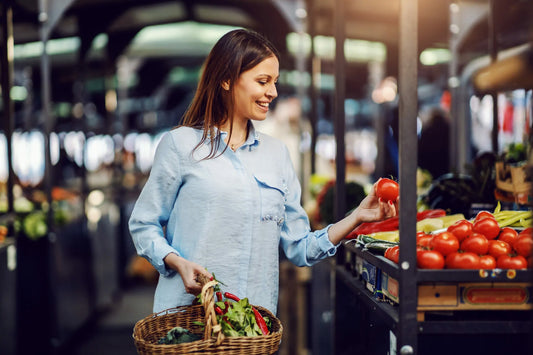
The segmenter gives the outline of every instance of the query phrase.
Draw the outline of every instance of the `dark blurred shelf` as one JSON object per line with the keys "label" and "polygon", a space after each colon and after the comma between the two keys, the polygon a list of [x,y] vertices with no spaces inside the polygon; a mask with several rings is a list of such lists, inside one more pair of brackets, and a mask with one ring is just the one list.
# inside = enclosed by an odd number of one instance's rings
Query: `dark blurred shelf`
{"label": "dark blurred shelf", "polygon": [[532,327],[532,322],[525,320],[496,320],[478,321],[474,320],[470,321],[460,320],[452,320],[450,321],[433,321],[419,322],[418,330],[420,334],[501,334],[530,334]]}
{"label": "dark blurred shelf", "polygon": [[14,222],[16,218],[16,213],[12,212],[11,213],[8,212],[0,214],[0,225],[5,225],[10,224]]}
{"label": "dark blurred shelf", "polygon": [[397,307],[394,306],[386,302],[376,299],[372,293],[363,285],[361,281],[357,279],[343,267],[337,266],[336,271],[338,279],[345,283],[352,292],[357,297],[367,306],[379,314],[380,318],[382,318],[387,326],[391,329],[395,330],[399,320]]}

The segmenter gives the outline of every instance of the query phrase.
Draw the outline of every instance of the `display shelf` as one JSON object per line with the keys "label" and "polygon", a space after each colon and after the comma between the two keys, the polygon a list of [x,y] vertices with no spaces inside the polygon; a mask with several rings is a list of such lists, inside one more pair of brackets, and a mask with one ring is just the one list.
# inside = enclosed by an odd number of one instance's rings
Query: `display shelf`
{"label": "display shelf", "polygon": [[524,334],[526,335],[530,333],[532,328],[532,322],[525,320],[498,320],[476,321],[478,320],[466,321],[451,320],[449,321],[433,321],[419,322],[419,326],[418,328],[419,334]]}
{"label": "display shelf", "polygon": [[[435,270],[417,269],[417,278],[419,282],[497,282],[501,283],[510,282],[533,282],[533,273],[529,270],[500,269],[488,270],[462,270],[452,269]],[[374,265],[394,278],[398,278],[399,272],[398,265],[380,255],[376,255],[357,246],[354,241],[350,241],[343,244],[345,249],[361,257]]]}
{"label": "display shelf", "polygon": [[392,277],[397,279],[399,276],[399,268],[395,263],[381,255],[376,255],[368,251],[364,250],[356,245],[355,241],[352,240],[347,242],[343,243],[343,247],[347,250],[361,257],[388,274]]}
{"label": "display shelf", "polygon": [[[427,311],[423,312],[426,316],[426,320],[418,322],[417,330],[419,334],[486,334],[491,333],[514,334],[528,334],[533,328],[533,323],[529,312],[510,310],[503,310],[499,311],[489,310],[477,311],[460,310],[456,311]],[[399,319],[398,313],[399,309],[398,305],[393,305],[386,301],[377,299],[363,284],[360,280],[356,278],[342,266],[336,266],[337,279],[341,281],[352,291],[354,296],[356,297],[379,316],[383,320],[387,327],[393,331],[397,330]]]}
{"label": "display shelf", "polygon": [[417,272],[418,282],[491,282],[506,283],[531,282],[532,278],[532,274],[530,270],[499,269],[487,270],[458,270],[454,269],[432,270],[425,270],[419,269]]}
{"label": "display shelf", "polygon": [[366,306],[370,307],[373,311],[378,312],[381,317],[389,328],[395,330],[399,320],[397,307],[377,299],[374,296],[369,290],[365,288],[363,284],[344,268],[340,266],[336,266],[336,271],[338,279],[343,281],[353,293],[353,294],[364,302]]}

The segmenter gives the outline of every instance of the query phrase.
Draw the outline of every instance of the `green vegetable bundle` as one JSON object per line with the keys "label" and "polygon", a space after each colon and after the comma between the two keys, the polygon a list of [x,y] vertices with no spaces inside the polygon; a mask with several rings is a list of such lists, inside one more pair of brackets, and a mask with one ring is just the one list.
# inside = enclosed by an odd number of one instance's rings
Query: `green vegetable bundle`
{"label": "green vegetable bundle", "polygon": [[159,339],[158,344],[179,344],[191,342],[202,339],[202,335],[200,334],[191,333],[189,330],[181,327],[175,327],[168,331],[168,332],[165,336]]}
{"label": "green vegetable bundle", "polygon": [[[225,301],[219,301],[214,304],[221,310],[217,312],[217,319],[225,336],[258,336],[263,335],[263,333],[256,318],[252,305],[249,304],[248,298],[244,298],[240,300],[232,302]],[[268,328],[268,323],[271,323],[269,318],[263,318]]]}

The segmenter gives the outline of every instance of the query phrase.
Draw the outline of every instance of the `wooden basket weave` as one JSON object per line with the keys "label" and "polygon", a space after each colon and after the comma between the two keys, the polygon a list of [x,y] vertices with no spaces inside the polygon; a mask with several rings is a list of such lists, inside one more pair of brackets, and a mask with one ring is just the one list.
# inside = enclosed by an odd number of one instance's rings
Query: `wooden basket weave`
{"label": "wooden basket weave", "polygon": [[[274,354],[278,349],[281,341],[283,328],[280,321],[268,310],[259,306],[253,306],[259,311],[261,315],[270,318],[272,327],[271,332],[267,335],[251,337],[225,337],[217,323],[214,308],[213,286],[215,282],[205,283],[202,292],[203,305],[182,306],[149,315],[136,323],[133,330],[133,339],[139,355],[180,354],[204,354],[253,355],[267,355]],[[170,329],[177,326],[185,328],[196,334],[202,334],[202,327],[193,322],[202,321],[205,325],[203,332],[203,339],[187,343],[171,345],[157,344],[158,340],[167,334]]]}

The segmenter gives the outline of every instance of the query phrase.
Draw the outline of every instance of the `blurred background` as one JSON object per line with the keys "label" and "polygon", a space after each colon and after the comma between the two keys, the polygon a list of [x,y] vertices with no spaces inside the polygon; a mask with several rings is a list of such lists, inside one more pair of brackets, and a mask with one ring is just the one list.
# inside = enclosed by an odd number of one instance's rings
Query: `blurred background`
{"label": "blurred background", "polygon": [[[399,0],[228,0],[3,0],[0,6],[0,89],[2,93],[0,137],[0,349],[2,354],[134,354],[135,349],[131,335],[134,322],[151,313],[153,291],[158,276],[148,263],[136,256],[127,228],[130,211],[151,167],[154,150],[162,134],[178,124],[193,95],[203,61],[213,44],[226,32],[235,28],[249,28],[264,33],[281,52],[279,95],[266,121],[257,128],[283,140],[290,150],[303,187],[303,203],[315,228],[325,225],[354,207],[366,188],[380,176],[398,177],[398,88],[400,40],[416,42],[417,98],[419,187],[428,189],[437,178],[453,172],[477,178],[470,168],[484,152],[496,157],[513,144],[527,144],[531,125],[533,73],[532,28],[533,3],[521,0],[418,0],[418,32],[399,35]],[[296,268],[281,258],[280,301],[278,314],[285,328],[281,354],[329,354],[343,346],[335,342],[335,297],[331,259],[311,268]],[[461,206],[495,201],[481,192]],[[335,197],[331,190],[340,184],[346,188],[346,201]],[[429,195],[419,203],[441,208]],[[517,196],[502,196],[511,204],[517,204]]]}

